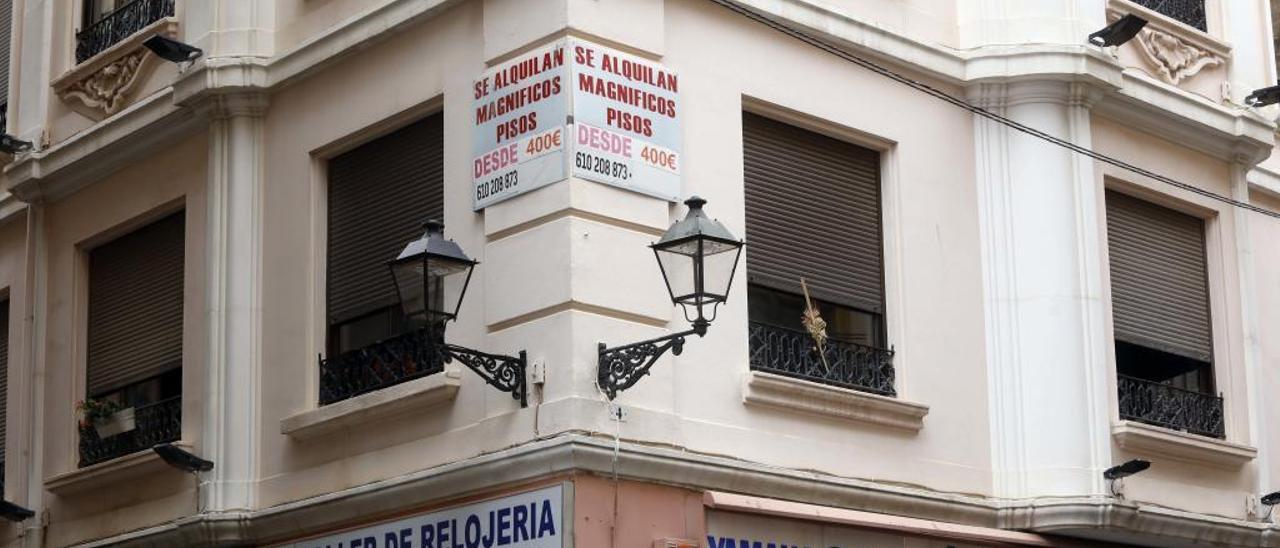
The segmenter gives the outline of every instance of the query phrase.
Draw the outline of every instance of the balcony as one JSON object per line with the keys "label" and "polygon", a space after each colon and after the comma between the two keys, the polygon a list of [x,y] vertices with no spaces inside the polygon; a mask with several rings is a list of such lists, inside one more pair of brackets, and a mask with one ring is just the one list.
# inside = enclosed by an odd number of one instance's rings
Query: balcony
{"label": "balcony", "polygon": [[1220,396],[1210,395],[1118,374],[1119,413],[1121,418],[1188,433],[1220,439],[1225,439],[1223,400]]}
{"label": "balcony", "polygon": [[321,406],[345,400],[367,393],[443,371],[444,357],[438,353],[440,346],[429,344],[424,331],[416,330],[409,333],[381,341],[369,346],[326,359],[320,358],[319,402]]}
{"label": "balcony", "polygon": [[175,13],[175,0],[134,0],[80,31],[76,35],[76,62],[82,63],[145,28],[149,25],[167,17],[172,17]]}
{"label": "balcony", "polygon": [[134,408],[136,426],[134,430],[105,438],[100,438],[92,426],[80,429],[80,468],[85,467],[134,453],[148,450],[156,444],[178,441],[181,435],[181,422],[182,398],[179,396]]}
{"label": "balcony", "polygon": [[1137,4],[1206,33],[1207,31],[1207,20],[1205,4],[1205,0],[1130,0]]}
{"label": "balcony", "polygon": [[750,369],[890,397],[896,396],[894,385],[895,377],[892,363],[893,351],[845,341],[828,340],[824,348],[825,362],[819,354],[810,335],[804,332],[759,323],[751,322],[749,339]]}

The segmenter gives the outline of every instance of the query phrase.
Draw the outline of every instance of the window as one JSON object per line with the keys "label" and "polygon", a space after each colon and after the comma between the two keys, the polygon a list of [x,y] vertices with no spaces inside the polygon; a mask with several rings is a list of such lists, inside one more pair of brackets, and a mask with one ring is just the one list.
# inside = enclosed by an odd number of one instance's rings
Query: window
{"label": "window", "polygon": [[424,220],[443,218],[443,115],[435,114],[331,159],[328,166],[327,315],[328,319],[327,360],[321,361],[321,403],[328,403],[431,373],[430,368],[405,360],[388,358],[387,352],[399,356],[408,351],[404,337],[415,334],[402,315],[396,290],[387,262],[395,258],[406,244],[422,235]]}
{"label": "window", "polygon": [[[746,209],[748,293],[752,369],[760,370],[882,394],[894,395],[891,352],[884,350],[885,342],[879,152],[746,112],[743,119],[744,167]],[[827,325],[828,340],[820,354],[800,321],[805,308],[801,279]]]}
{"label": "window", "polygon": [[7,422],[8,365],[9,361],[9,345],[10,305],[9,300],[3,298],[0,302],[0,492],[4,482],[4,465],[6,460]]}
{"label": "window", "polygon": [[1215,437],[1223,437],[1222,401],[1215,396],[1204,220],[1110,190],[1105,193],[1109,248],[1116,364],[1119,381],[1122,418]]}
{"label": "window", "polygon": [[175,14],[175,0],[82,0],[82,21],[80,29],[76,35],[76,57],[77,63],[83,62],[142,30],[155,22]]}
{"label": "window", "polygon": [[81,432],[81,467],[134,452],[148,449],[155,444],[177,440],[181,433],[181,384],[183,317],[184,234],[185,214],[176,213],[89,251],[87,359],[87,396],[93,400],[114,402],[123,408],[133,410],[136,427],[132,430],[108,436],[99,434],[95,428],[83,428]]}
{"label": "window", "polygon": [[1207,18],[1205,4],[1205,0],[1131,0],[1138,4],[1203,32],[1207,32]]}

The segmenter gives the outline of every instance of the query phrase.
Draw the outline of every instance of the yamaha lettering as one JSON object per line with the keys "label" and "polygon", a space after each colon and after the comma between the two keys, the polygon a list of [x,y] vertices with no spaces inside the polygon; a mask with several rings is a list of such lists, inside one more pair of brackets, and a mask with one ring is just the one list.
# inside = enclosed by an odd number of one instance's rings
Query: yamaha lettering
{"label": "yamaha lettering", "polygon": [[502,547],[525,548],[547,548],[564,546],[563,486],[551,488],[486,502],[432,513],[289,545],[298,548],[489,548]]}

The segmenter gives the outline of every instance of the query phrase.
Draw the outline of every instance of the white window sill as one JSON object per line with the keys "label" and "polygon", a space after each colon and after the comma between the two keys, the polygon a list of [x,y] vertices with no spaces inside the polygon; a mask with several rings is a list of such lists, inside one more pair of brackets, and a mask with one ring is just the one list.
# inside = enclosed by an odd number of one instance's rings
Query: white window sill
{"label": "white window sill", "polygon": [[743,392],[743,403],[868,423],[916,432],[923,428],[923,419],[929,410],[928,406],[899,399],[816,383],[764,372],[750,371],[746,376]]}
{"label": "white window sill", "polygon": [[294,415],[281,420],[281,432],[296,439],[305,440],[344,430],[361,427],[369,423],[422,409],[453,400],[460,386],[460,370],[455,366],[447,366],[443,372],[395,385]]}
{"label": "white window sill", "polygon": [[[167,469],[180,472],[164,462],[154,451],[147,449],[79,469],[45,478],[44,485],[47,490],[60,496],[82,492],[88,490],[116,485],[143,476],[148,476]],[[189,442],[179,441],[172,444],[190,452],[193,445]]]}
{"label": "white window sill", "polygon": [[1213,438],[1186,433],[1132,421],[1122,421],[1112,425],[1112,435],[1118,445],[1123,449],[1137,453],[1223,467],[1239,467],[1254,459],[1258,453],[1256,448]]}

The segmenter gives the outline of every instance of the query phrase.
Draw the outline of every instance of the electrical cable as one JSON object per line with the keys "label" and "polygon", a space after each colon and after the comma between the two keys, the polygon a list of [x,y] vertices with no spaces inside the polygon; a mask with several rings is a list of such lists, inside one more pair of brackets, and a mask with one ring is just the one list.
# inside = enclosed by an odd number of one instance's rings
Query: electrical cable
{"label": "electrical cable", "polygon": [[1094,159],[1195,194],[1267,216],[1280,219],[1280,213],[1215,193],[1106,155],[1049,134],[973,104],[923,82],[918,81],[868,59],[858,56],[820,38],[781,24],[763,15],[737,4],[732,0],[709,0],[730,10],[796,39],[933,97],[1013,129]]}

